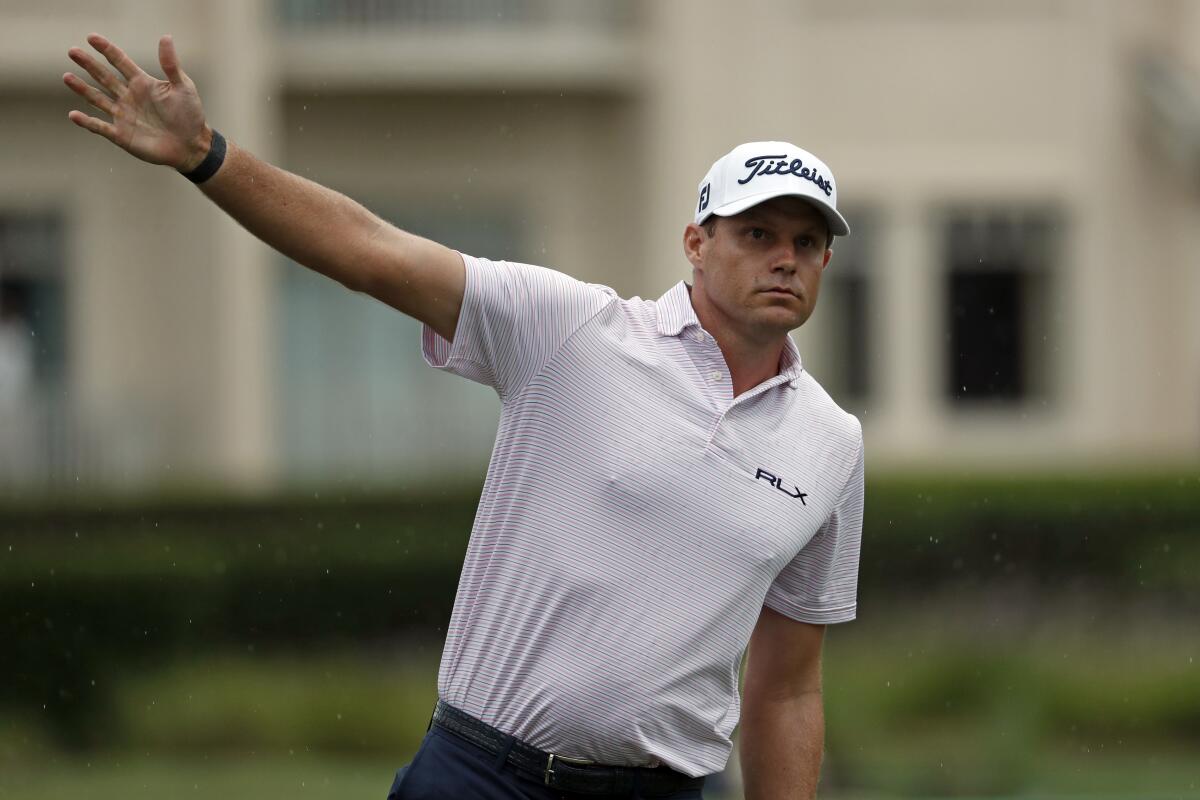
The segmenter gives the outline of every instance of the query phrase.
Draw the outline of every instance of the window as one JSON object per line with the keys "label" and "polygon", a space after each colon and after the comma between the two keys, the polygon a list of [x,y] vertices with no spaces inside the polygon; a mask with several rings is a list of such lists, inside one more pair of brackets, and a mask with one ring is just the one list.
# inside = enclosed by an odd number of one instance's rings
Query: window
{"label": "window", "polygon": [[[281,275],[281,456],[285,478],[302,482],[349,480],[357,483],[418,481],[466,472],[483,475],[500,412],[493,390],[426,367],[420,353],[420,326],[416,321],[369,297],[349,291],[333,281],[289,262]],[[498,259],[517,259],[518,217],[509,209],[464,209],[455,204],[382,213],[397,225],[473,255]]]}
{"label": "window", "polygon": [[956,406],[1012,405],[1047,396],[1045,346],[1048,338],[1051,265],[1056,257],[1059,224],[1053,211],[1035,208],[956,210],[948,215],[943,226],[947,268],[945,279],[945,394]]}
{"label": "window", "polygon": [[17,385],[28,388],[56,386],[62,382],[65,367],[65,328],[62,271],[62,232],[59,217],[48,214],[0,214],[0,343],[0,385],[12,392]]}
{"label": "window", "polygon": [[870,276],[874,257],[873,237],[877,227],[877,215],[871,211],[850,209],[844,212],[852,232],[848,237],[834,239],[834,256],[823,276],[816,310],[812,319],[797,333],[805,366],[839,404],[857,412],[862,410],[872,390],[871,340],[875,333],[872,318]]}
{"label": "window", "polygon": [[46,481],[52,478],[52,461],[59,455],[66,428],[64,387],[66,368],[66,329],[63,273],[63,235],[61,219],[55,214],[0,213],[0,484]]}

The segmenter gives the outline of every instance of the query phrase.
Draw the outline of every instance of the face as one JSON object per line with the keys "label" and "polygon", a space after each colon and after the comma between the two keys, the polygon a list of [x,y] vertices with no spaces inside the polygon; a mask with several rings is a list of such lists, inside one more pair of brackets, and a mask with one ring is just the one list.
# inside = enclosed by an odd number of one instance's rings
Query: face
{"label": "face", "polygon": [[694,267],[692,301],[703,324],[736,333],[740,337],[753,341],[773,341],[806,322],[815,307],[822,272],[833,252],[827,248],[828,228],[825,219],[810,203],[795,197],[780,197],[764,202],[732,217],[710,217],[711,236],[705,228],[691,223],[684,232],[684,251]]}

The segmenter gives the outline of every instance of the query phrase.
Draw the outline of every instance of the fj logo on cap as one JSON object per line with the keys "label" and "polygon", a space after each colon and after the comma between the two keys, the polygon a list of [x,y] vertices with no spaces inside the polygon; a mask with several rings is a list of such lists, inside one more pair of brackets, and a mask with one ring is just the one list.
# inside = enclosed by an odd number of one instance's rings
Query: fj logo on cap
{"label": "fj logo on cap", "polygon": [[762,468],[758,468],[755,477],[756,480],[760,479],[765,480],[772,485],[778,490],[795,499],[800,499],[802,504],[806,506],[806,501],[807,493],[803,493],[794,485],[791,489],[784,488],[782,478],[776,476]]}
{"label": "fj logo on cap", "polygon": [[831,181],[823,178],[815,168],[811,169],[803,166],[803,161],[797,157],[789,162],[786,154],[756,156],[747,160],[744,165],[751,169],[746,177],[738,180],[739,184],[745,185],[759,175],[793,175],[810,181],[817,185],[827,196],[832,196],[833,186]]}
{"label": "fj logo on cap", "polygon": [[706,183],[701,190],[699,200],[698,213],[705,211],[709,204],[711,184]]}

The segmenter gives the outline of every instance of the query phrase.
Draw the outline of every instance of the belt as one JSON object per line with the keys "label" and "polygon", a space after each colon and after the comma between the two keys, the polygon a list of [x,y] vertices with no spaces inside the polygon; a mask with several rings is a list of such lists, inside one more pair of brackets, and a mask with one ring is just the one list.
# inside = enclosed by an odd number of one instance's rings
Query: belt
{"label": "belt", "polygon": [[517,771],[548,786],[565,792],[593,795],[631,795],[635,792],[648,795],[662,795],[703,787],[704,777],[693,778],[666,767],[636,767],[608,766],[543,751],[514,738],[440,700],[436,704],[431,723],[494,755],[507,751],[505,762]]}

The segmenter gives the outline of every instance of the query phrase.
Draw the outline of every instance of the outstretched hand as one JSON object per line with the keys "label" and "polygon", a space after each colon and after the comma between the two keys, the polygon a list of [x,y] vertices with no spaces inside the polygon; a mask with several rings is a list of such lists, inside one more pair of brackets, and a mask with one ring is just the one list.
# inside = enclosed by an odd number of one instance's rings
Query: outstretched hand
{"label": "outstretched hand", "polygon": [[167,80],[160,80],[146,73],[119,47],[98,34],[87,36],[88,43],[106,58],[117,73],[104,66],[81,47],[70,48],[67,55],[93,78],[100,88],[96,88],[72,73],[63,74],[64,83],[92,106],[110,117],[110,123],[74,109],[67,115],[72,122],[107,139],[138,158],[154,164],[169,165],[183,172],[191,171],[203,161],[211,142],[212,131],[205,123],[204,111],[194,83],[181,69],[171,36],[163,36],[159,42],[159,60]]}

